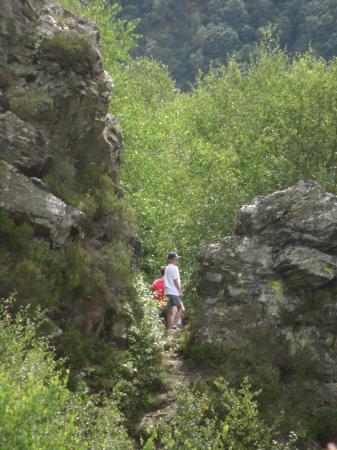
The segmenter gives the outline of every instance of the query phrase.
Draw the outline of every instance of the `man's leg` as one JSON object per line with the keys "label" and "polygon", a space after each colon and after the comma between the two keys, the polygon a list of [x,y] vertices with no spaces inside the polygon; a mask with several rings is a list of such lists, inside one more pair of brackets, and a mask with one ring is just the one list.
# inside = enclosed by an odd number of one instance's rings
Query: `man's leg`
{"label": "man's leg", "polygon": [[166,325],[167,329],[170,329],[172,325],[173,308],[173,307],[170,303],[168,306],[168,309],[166,317]]}
{"label": "man's leg", "polygon": [[173,306],[172,317],[172,324],[175,320],[175,317],[178,310],[178,307],[177,306]]}
{"label": "man's leg", "polygon": [[182,303],[178,306],[178,310],[175,316],[174,320],[173,325],[177,325],[178,322],[182,314],[185,310],[184,306]]}

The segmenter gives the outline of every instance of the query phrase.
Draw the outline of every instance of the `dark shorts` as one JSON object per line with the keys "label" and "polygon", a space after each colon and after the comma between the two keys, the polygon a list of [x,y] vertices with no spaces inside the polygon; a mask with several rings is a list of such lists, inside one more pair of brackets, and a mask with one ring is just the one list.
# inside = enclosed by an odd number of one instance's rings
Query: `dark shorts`
{"label": "dark shorts", "polygon": [[159,316],[164,319],[166,318],[168,311],[168,306],[165,306],[160,312]]}
{"label": "dark shorts", "polygon": [[181,298],[180,296],[173,295],[169,295],[167,296],[168,300],[168,304],[171,306],[175,306],[179,307],[182,303]]}

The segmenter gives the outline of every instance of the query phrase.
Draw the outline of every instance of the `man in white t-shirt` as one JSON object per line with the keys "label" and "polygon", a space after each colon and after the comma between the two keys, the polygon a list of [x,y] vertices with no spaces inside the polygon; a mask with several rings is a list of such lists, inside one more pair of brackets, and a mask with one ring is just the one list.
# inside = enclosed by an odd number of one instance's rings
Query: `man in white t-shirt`
{"label": "man in white t-shirt", "polygon": [[[172,328],[173,329],[177,329],[177,324],[181,316],[185,309],[181,299],[182,299],[183,293],[181,285],[180,275],[178,265],[178,261],[180,257],[176,252],[170,252],[168,256],[168,264],[165,270],[164,281],[165,296],[167,297],[168,301],[168,312],[166,318],[166,324],[168,329]],[[173,307],[177,307],[177,312],[175,315],[174,320],[172,320],[173,312]]]}

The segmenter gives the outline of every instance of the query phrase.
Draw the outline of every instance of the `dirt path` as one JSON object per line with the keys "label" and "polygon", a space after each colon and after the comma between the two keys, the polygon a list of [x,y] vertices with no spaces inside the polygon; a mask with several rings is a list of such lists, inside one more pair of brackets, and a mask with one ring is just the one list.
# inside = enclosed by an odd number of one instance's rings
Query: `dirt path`
{"label": "dirt path", "polygon": [[178,352],[181,334],[178,330],[177,332],[167,335],[167,340],[163,354],[163,361],[167,368],[168,380],[167,390],[160,396],[162,401],[159,409],[144,416],[141,423],[141,428],[145,430],[152,426],[155,426],[159,424],[163,421],[167,421],[174,415],[176,408],[176,399],[179,388],[194,381],[197,375],[193,369],[189,369],[186,365],[183,356]]}

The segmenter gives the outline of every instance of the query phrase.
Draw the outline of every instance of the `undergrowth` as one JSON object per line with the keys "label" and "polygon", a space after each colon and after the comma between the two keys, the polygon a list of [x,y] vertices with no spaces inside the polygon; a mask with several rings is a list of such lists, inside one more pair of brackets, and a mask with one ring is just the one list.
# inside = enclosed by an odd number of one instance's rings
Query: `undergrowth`
{"label": "undergrowth", "polygon": [[72,392],[67,388],[68,372],[62,360],[55,361],[55,354],[48,344],[48,340],[39,336],[39,331],[43,325],[43,315],[40,310],[35,311],[35,319],[31,320],[31,311],[26,308],[19,308],[14,319],[11,313],[12,304],[1,304],[0,312],[0,448],[7,449],[77,449],[105,449],[128,450],[132,448],[132,444],[125,430],[125,419],[119,410],[115,400],[89,395],[84,385],[78,392]]}
{"label": "undergrowth", "polygon": [[194,388],[184,387],[179,394],[177,400],[177,409],[172,419],[149,431],[150,436],[144,447],[145,450],[154,450],[158,448],[165,448],[175,450],[184,449],[205,450],[203,449],[218,450],[224,449],[229,450],[279,450],[296,449],[297,436],[293,432],[284,440],[276,430],[276,426],[268,426],[260,416],[257,399],[259,393],[253,392],[247,378],[238,389],[234,389],[222,378],[217,378],[212,382],[212,386],[208,387],[201,383]]}

